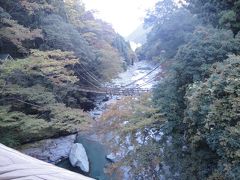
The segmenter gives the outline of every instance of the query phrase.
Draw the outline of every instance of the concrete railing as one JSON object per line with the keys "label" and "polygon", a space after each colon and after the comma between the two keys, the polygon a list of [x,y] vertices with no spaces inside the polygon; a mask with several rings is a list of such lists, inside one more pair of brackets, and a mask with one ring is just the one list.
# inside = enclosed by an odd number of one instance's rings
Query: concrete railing
{"label": "concrete railing", "polygon": [[92,180],[92,179],[76,173],[66,170],[39,160],[23,154],[17,151],[0,144],[0,180],[10,180],[14,179],[19,180]]}

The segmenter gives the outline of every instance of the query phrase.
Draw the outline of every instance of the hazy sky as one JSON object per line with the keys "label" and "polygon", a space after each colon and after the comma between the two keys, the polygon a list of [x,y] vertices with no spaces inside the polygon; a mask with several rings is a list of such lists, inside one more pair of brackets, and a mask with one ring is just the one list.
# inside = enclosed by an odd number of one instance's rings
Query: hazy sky
{"label": "hazy sky", "polygon": [[96,14],[96,17],[100,18],[109,23],[111,23],[114,29],[123,36],[127,36],[137,28],[141,23],[145,14],[147,9],[152,8],[157,0],[83,0],[86,6],[87,10],[91,9],[95,9],[99,12]]}

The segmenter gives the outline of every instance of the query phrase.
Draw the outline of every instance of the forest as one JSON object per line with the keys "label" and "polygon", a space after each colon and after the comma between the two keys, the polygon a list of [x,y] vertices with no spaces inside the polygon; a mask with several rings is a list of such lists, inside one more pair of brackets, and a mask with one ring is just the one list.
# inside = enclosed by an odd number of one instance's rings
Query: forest
{"label": "forest", "polygon": [[[122,134],[130,133],[135,134],[140,130],[144,131],[153,128],[163,132],[160,141],[150,140],[144,144],[138,145],[137,149],[118,162],[115,167],[128,164],[132,169],[133,179],[157,179],[196,180],[200,179],[215,180],[237,180],[240,176],[240,6],[240,0],[162,0],[158,1],[153,9],[148,11],[144,20],[144,28],[149,30],[144,44],[134,52],[127,41],[113,29],[111,25],[94,17],[94,12],[86,10],[84,4],[79,0],[0,0],[0,55],[10,54],[14,59],[10,61],[0,60],[0,143],[14,148],[22,144],[53,137],[57,137],[78,132],[88,128],[91,118],[86,111],[92,108],[97,94],[79,91],[79,87],[95,87],[107,82],[116,77],[136,62],[145,60],[151,63],[161,64],[162,72],[157,84],[153,89],[153,93],[147,96],[143,95],[135,102],[128,99],[119,101],[103,118],[116,119],[115,130],[126,117],[129,121],[128,127],[122,130]],[[124,107],[122,112],[115,111],[123,103]],[[94,72],[94,77],[88,73],[88,69]]]}
{"label": "forest", "polygon": [[[152,30],[147,37],[147,42],[137,51],[139,59],[144,59],[161,62],[163,70],[163,78],[154,91],[154,101],[155,105],[167,121],[160,127],[165,132],[164,136],[172,138],[171,146],[165,145],[163,158],[166,163],[170,165],[170,179],[239,179],[240,173],[240,143],[239,139],[240,135],[240,90],[240,18],[240,0],[224,0],[220,1],[212,0],[188,0],[177,4],[172,1],[164,0],[157,3],[154,10],[149,12],[145,19],[145,27],[151,26]],[[160,146],[165,143],[167,138],[165,138]]]}
{"label": "forest", "polygon": [[65,1],[61,0],[20,0],[0,0],[0,16],[1,20],[0,29],[0,54],[10,54],[14,59],[14,61],[0,61],[0,72],[0,142],[10,146],[15,147],[20,144],[37,140],[76,132],[87,125],[88,117],[84,110],[91,108],[94,100],[94,95],[90,93],[86,93],[78,91],[78,87],[90,87],[98,85],[99,82],[93,81],[85,71],[91,69],[94,73],[97,79],[105,82],[114,77],[125,69],[136,60],[135,53],[131,50],[130,45],[105,22],[94,18],[92,12],[85,10],[84,4],[77,0],[69,0]]}

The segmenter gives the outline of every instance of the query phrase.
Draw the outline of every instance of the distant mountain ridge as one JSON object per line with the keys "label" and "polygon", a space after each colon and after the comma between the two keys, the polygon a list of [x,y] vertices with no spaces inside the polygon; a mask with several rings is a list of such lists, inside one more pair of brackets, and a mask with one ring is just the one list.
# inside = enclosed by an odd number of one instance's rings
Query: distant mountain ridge
{"label": "distant mountain ridge", "polygon": [[148,32],[149,32],[151,28],[146,29],[142,26],[144,25],[142,23],[140,26],[127,37],[125,38],[129,41],[131,41],[138,44],[138,43],[143,44],[146,42]]}

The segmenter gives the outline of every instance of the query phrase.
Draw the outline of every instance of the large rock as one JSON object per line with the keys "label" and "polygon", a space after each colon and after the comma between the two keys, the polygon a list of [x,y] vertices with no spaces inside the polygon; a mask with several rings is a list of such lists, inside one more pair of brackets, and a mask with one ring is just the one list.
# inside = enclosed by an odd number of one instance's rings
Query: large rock
{"label": "large rock", "polygon": [[77,143],[73,145],[70,152],[69,158],[70,162],[73,167],[79,167],[82,171],[87,172],[89,172],[89,164],[88,157],[86,153],[85,149],[82,144],[78,143]]}
{"label": "large rock", "polygon": [[27,144],[20,147],[17,149],[23,153],[36,158],[44,161],[47,162],[55,164],[64,159],[68,158],[72,145],[73,145],[76,138],[76,133],[75,135],[71,135],[63,137],[61,137],[53,139],[48,139],[39,141],[32,143]]}
{"label": "large rock", "polygon": [[107,155],[106,158],[108,160],[112,162],[116,162],[117,157],[116,156],[114,153],[111,153]]}

